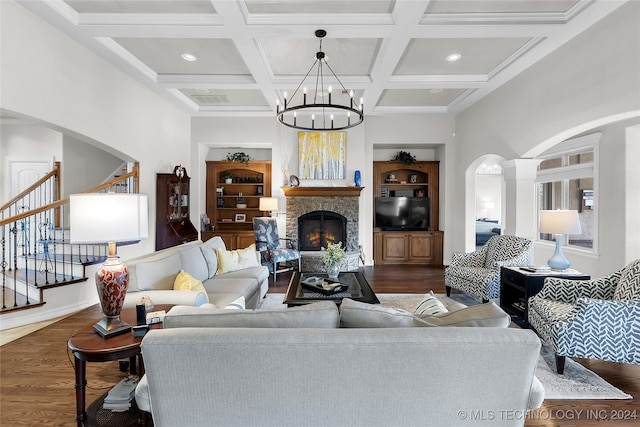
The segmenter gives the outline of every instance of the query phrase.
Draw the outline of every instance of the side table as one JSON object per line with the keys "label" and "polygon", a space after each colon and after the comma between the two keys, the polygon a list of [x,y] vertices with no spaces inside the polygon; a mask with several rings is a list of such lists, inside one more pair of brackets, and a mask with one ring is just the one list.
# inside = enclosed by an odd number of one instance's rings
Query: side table
{"label": "side table", "polygon": [[556,277],[574,280],[589,280],[590,276],[582,273],[576,270],[570,269],[563,271],[535,272],[527,271],[520,267],[501,267],[500,292],[500,307],[506,312],[511,315],[513,321],[520,326],[525,328],[529,328],[528,315],[528,302],[529,298],[538,293],[542,288],[544,283],[544,279],[548,277]]}
{"label": "side table", "polygon": [[[78,427],[87,426],[86,397],[86,362],[102,362],[115,361],[123,359],[130,359],[131,374],[136,374],[136,358],[138,362],[139,372],[137,372],[141,377],[144,373],[144,368],[139,347],[143,337],[134,337],[133,331],[128,333],[105,339],[93,331],[94,321],[75,332],[68,341],[68,347],[74,355],[76,401],[76,418]],[[136,325],[136,308],[121,311],[121,318],[130,325]],[[153,310],[168,310],[174,305],[156,305]],[[150,325],[151,330],[162,328],[162,323]]]}

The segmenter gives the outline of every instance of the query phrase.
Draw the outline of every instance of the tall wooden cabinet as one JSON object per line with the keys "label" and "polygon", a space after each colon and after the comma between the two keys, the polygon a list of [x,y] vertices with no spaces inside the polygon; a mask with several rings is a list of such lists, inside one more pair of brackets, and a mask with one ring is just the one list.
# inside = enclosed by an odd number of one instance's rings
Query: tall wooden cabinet
{"label": "tall wooden cabinet", "polygon": [[214,230],[202,232],[202,241],[207,240],[214,236],[221,236],[228,249],[244,248],[255,242],[252,224],[252,219],[257,216],[268,216],[269,212],[259,210],[259,197],[271,197],[271,161],[257,161],[251,160],[248,165],[230,161],[206,161],[206,213]]}
{"label": "tall wooden cabinet", "polygon": [[190,179],[185,168],[181,166],[175,166],[173,173],[165,174],[157,174],[156,195],[156,250],[174,246],[187,242],[197,240],[199,234],[190,220],[189,210],[190,204]]}
{"label": "tall wooden cabinet", "polygon": [[[378,161],[373,164],[374,197],[429,197],[429,225],[428,230],[422,231],[384,231],[378,228],[374,228],[374,260],[376,265],[395,264],[415,264],[442,265],[443,259],[443,232],[439,230],[439,161],[420,161],[410,165],[395,161]],[[375,212],[374,205],[371,212]]]}

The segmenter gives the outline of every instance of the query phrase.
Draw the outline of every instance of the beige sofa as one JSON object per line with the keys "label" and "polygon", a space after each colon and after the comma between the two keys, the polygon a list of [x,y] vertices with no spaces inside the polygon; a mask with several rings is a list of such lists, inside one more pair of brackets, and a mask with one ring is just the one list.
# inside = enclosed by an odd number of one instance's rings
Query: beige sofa
{"label": "beige sofa", "polygon": [[[532,331],[503,327],[468,327],[465,322],[484,312],[487,322],[483,326],[504,325],[499,307],[489,304],[460,311],[440,325],[459,325],[463,327],[436,327],[423,316],[415,320],[408,313],[344,299],[339,311],[334,303],[326,301],[288,309],[266,310],[211,310],[193,307],[174,307],[165,318],[164,329],[149,331],[141,345],[146,373],[135,391],[138,407],[152,412],[154,426],[401,426],[462,426],[479,425],[520,426],[524,424],[526,411],[539,407],[544,399],[544,390],[534,374],[540,350],[540,341]],[[380,327],[384,321],[398,327]]]}
{"label": "beige sofa", "polygon": [[[130,308],[138,304],[143,296],[148,296],[154,304],[167,304],[199,306],[208,302],[219,307],[224,307],[243,295],[247,308],[256,308],[268,290],[268,269],[259,263],[259,255],[256,251],[255,266],[218,274],[218,261],[215,249],[227,250],[221,237],[215,237],[205,242],[197,241],[166,249],[125,261],[129,269],[129,284],[123,308]],[[173,290],[175,278],[182,269],[201,282],[207,292]]]}

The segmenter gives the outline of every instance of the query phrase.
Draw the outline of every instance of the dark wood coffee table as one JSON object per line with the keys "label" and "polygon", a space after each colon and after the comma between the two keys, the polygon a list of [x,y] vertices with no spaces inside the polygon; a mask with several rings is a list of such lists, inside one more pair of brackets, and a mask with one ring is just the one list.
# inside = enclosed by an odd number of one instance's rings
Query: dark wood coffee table
{"label": "dark wood coffee table", "polygon": [[301,282],[307,278],[313,276],[326,278],[329,276],[325,273],[307,272],[295,272],[292,276],[284,298],[284,302],[289,307],[303,305],[320,301],[333,301],[339,306],[343,298],[349,298],[358,301],[374,304],[378,304],[379,300],[373,291],[362,273],[358,272],[340,272],[338,279],[341,283],[348,285],[348,289],[344,292],[326,296],[320,293],[305,289],[301,286]]}
{"label": "dark wood coffee table", "polygon": [[[143,337],[134,337],[133,331],[106,339],[97,334],[92,328],[97,320],[81,328],[72,335],[68,341],[68,347],[74,354],[76,401],[77,426],[87,426],[86,398],[85,389],[87,383],[86,378],[86,362],[104,362],[130,359],[131,374],[144,375],[144,369],[141,356],[140,345]],[[123,310],[120,317],[130,325],[136,325],[136,308]],[[174,305],[155,305],[154,311],[163,310],[167,311]],[[150,329],[160,329],[164,327],[162,323],[151,324]],[[136,360],[139,368],[139,372],[136,372]]]}

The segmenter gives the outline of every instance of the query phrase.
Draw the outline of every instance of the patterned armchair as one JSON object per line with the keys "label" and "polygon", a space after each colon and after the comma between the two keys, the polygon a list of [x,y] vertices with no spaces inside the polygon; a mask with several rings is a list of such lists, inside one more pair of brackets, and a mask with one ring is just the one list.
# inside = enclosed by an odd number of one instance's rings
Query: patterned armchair
{"label": "patterned armchair", "polygon": [[580,281],[557,278],[546,278],[543,287],[539,293],[529,299],[529,322],[543,340],[550,344],[556,355],[556,368],[558,373],[563,374],[565,357],[584,357],[631,364],[640,364],[640,259],[631,263],[624,268],[600,279]]}
{"label": "patterned armchair", "polygon": [[[274,284],[276,281],[276,274],[282,272],[294,269],[288,265],[286,268],[277,269],[280,263],[291,264],[291,261],[297,260],[297,268],[300,272],[300,253],[295,247],[291,239],[285,238],[279,238],[276,218],[266,217],[253,217],[253,226],[256,243],[256,248],[261,254],[262,265],[266,265],[273,274]],[[287,242],[284,247],[281,247],[280,240]]]}
{"label": "patterned armchair", "polygon": [[475,296],[485,302],[500,296],[500,267],[505,266],[521,266],[532,265],[533,245],[532,240],[514,236],[498,235],[490,238],[484,246],[475,252],[468,253],[454,252],[452,262],[445,270],[445,278],[446,294],[450,297],[451,287]]}

